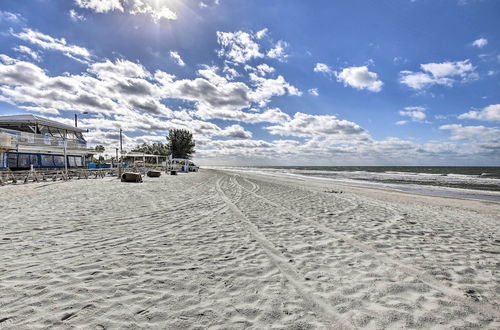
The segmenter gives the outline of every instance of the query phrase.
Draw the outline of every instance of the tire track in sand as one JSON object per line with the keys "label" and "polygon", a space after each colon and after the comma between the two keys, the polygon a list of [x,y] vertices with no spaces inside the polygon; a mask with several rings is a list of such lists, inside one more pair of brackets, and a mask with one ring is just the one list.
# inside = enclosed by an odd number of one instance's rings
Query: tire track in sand
{"label": "tire track in sand", "polygon": [[[307,304],[309,308],[322,317],[322,319],[330,323],[330,325],[335,325],[341,329],[350,329],[352,327],[341,320],[342,316],[333,310],[333,308],[325,301],[316,295],[308,289],[306,284],[295,268],[291,267],[288,263],[288,259],[284,257],[281,253],[257,228],[244,214],[237,205],[232,202],[226,195],[221,187],[221,182],[225,177],[220,177],[216,183],[216,188],[221,198],[228,206],[240,219],[245,228],[259,244],[271,261],[280,271],[283,275],[297,291]],[[237,184],[237,186],[241,191],[241,185]]]}
{"label": "tire track in sand", "polygon": [[[500,313],[495,306],[485,302],[477,303],[472,303],[463,296],[463,292],[444,285],[439,280],[419,269],[415,267],[409,266],[392,258],[386,254],[352,237],[338,232],[308,217],[299,215],[295,212],[282,205],[276,203],[246,188],[239,184],[240,189],[257,198],[281,210],[314,226],[324,233],[343,240],[365,253],[370,253],[373,257],[386,264],[390,265],[394,268],[407,274],[415,276],[418,280],[432,288],[445,294],[451,299],[457,301],[479,313],[487,313],[492,317],[500,318]],[[245,218],[244,214],[238,208],[238,212]]]}

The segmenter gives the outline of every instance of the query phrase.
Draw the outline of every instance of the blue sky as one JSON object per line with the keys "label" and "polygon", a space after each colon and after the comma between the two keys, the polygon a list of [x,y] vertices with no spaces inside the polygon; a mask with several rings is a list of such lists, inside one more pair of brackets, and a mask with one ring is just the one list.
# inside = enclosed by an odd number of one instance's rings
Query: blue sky
{"label": "blue sky", "polygon": [[359,165],[498,165],[500,156],[500,2],[492,0],[336,1],[258,0],[4,0],[0,4],[0,114],[35,113],[71,124],[75,113],[80,114],[80,126],[91,129],[87,136],[90,145],[103,144],[112,152],[117,144],[117,130],[124,128],[126,149],[144,142],[162,141],[170,128],[186,128],[194,133],[197,143],[196,160],[202,164]]}

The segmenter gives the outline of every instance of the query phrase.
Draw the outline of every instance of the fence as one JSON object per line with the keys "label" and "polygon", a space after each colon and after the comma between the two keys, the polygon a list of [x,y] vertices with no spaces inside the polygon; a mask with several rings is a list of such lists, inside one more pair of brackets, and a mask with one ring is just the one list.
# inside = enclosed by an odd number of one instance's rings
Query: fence
{"label": "fence", "polygon": [[[69,169],[66,174],[65,169],[55,170],[40,170],[12,171],[8,170],[4,171],[0,171],[0,186],[10,184],[24,184],[32,182],[64,181],[86,179],[101,179],[107,176],[113,177],[117,177],[119,173],[119,168],[96,169]],[[120,172],[134,172],[146,175],[147,171],[154,169],[162,171],[166,169],[163,167],[133,167],[125,169],[123,167]]]}
{"label": "fence", "polygon": [[11,171],[0,171],[0,185],[35,182],[58,181],[64,181],[76,179],[94,179],[103,178],[107,176],[117,176],[117,171],[116,167],[111,169],[100,169],[96,170],[82,169],[70,169],[67,173],[63,170],[55,170]]}

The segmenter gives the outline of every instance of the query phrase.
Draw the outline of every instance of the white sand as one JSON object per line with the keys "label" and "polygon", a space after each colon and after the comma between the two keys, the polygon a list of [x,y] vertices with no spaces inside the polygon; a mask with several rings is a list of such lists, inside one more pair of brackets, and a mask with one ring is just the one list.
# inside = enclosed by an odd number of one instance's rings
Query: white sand
{"label": "white sand", "polygon": [[421,328],[428,329],[500,329],[500,203],[494,203],[422,196],[372,189],[341,186],[313,181],[205,170],[198,173],[145,179],[143,184],[122,183],[113,178],[0,187],[0,329],[88,328],[92,329],[181,329],[352,328],[381,329]]}

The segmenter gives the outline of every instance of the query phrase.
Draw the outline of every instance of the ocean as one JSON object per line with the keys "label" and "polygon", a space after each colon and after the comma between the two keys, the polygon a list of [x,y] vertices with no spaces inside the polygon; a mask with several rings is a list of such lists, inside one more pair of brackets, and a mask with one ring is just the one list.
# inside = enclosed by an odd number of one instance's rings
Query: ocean
{"label": "ocean", "polygon": [[500,167],[461,167],[439,166],[256,166],[250,167],[246,166],[230,167],[224,166],[228,170],[249,172],[258,172],[272,175],[301,176],[330,180],[337,183],[352,184],[362,186],[377,187],[422,194],[448,197],[471,198],[486,200],[500,201]]}

